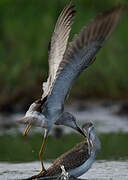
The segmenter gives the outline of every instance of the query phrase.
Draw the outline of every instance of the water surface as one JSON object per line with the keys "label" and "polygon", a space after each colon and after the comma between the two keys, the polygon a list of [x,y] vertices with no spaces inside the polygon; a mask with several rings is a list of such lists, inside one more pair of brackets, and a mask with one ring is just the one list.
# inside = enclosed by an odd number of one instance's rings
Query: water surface
{"label": "water surface", "polygon": [[[93,102],[88,102],[85,104],[75,104],[71,106],[66,106],[65,110],[74,114],[80,125],[87,121],[92,121],[95,125],[96,131],[99,138],[101,142],[101,150],[95,162],[90,170],[86,174],[81,177],[82,179],[95,180],[128,180],[128,115],[119,115],[120,103],[113,103]],[[40,164],[38,154],[42,141],[43,132],[41,128],[32,128],[29,135],[26,138],[22,135],[25,128],[23,125],[17,126],[16,121],[19,118],[23,116],[23,114],[15,114],[7,116],[1,114],[0,117],[0,180],[15,179],[19,179],[26,178],[38,173],[41,167]],[[49,167],[53,160],[59,156],[63,153],[70,149],[78,143],[84,140],[79,134],[73,132],[73,130],[69,128],[65,128],[61,127],[61,133],[60,138],[57,139],[51,136],[48,139],[46,148],[44,158],[47,163],[45,163],[46,167]],[[50,133],[55,136],[55,129]]]}
{"label": "water surface", "polygon": [[[128,161],[105,161],[101,160],[103,161],[96,161],[93,165],[91,169],[84,175],[79,178],[85,179],[92,180],[90,179],[105,180],[128,180]],[[41,167],[40,164],[40,162],[32,162],[30,163],[19,163],[15,164],[9,163],[0,163],[0,178],[1,180],[14,179],[19,179],[26,178],[33,175],[38,173]],[[45,166],[48,167],[50,166],[50,163],[45,163]]]}

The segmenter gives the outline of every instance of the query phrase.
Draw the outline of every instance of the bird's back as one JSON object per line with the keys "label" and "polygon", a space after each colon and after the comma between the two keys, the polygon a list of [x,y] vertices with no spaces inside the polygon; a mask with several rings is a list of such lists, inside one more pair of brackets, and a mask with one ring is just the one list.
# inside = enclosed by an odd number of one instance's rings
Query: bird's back
{"label": "bird's back", "polygon": [[45,172],[44,176],[54,176],[60,174],[61,174],[62,170],[61,169],[62,164],[65,168],[65,169],[67,172],[80,166],[88,160],[89,156],[88,145],[87,141],[84,141],[78,144],[73,148],[67,152],[63,154],[53,162],[53,164],[48,168],[46,174]]}

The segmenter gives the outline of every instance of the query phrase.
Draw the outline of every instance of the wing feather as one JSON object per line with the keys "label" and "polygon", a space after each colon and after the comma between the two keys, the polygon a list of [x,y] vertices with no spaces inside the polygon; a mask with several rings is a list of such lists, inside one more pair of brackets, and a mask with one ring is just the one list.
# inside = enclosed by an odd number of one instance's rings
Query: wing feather
{"label": "wing feather", "polygon": [[65,99],[67,96],[72,85],[77,78],[83,70],[87,68],[93,62],[96,55],[99,50],[103,45],[104,43],[109,37],[114,30],[116,26],[118,23],[124,9],[120,6],[118,6],[109,11],[108,11],[97,17],[92,21],[88,24],[88,26],[83,29],[79,34],[75,36],[73,40],[69,45],[64,55],[64,57],[59,66],[57,73],[56,82],[55,80],[54,86],[50,94],[47,99],[46,104],[47,109],[49,109],[49,110],[54,107],[54,109],[62,108],[64,104]]}
{"label": "wing feather", "polygon": [[58,69],[59,65],[63,58],[63,56],[65,52],[69,36],[74,17],[76,11],[75,10],[75,6],[71,6],[72,0],[70,0],[70,1],[67,5],[63,10],[58,19],[52,36],[50,45],[49,60],[49,76],[47,82],[43,84],[43,88],[44,92],[42,96],[42,99],[48,95],[51,90],[54,81],[56,76],[56,73]]}

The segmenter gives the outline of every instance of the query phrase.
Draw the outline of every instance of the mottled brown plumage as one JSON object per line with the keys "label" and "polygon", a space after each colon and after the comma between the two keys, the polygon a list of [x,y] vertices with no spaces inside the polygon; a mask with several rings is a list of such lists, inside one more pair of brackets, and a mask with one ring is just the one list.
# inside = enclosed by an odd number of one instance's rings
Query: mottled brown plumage
{"label": "mottled brown plumage", "polygon": [[[69,171],[80,166],[86,161],[87,161],[90,156],[89,154],[88,145],[87,141],[82,141],[84,142],[81,142],[74,147],[70,150],[63,154],[53,162],[53,163],[47,170],[47,171],[39,175],[38,178],[43,177],[55,176],[59,174],[61,174],[62,171],[61,166],[62,164],[67,172],[68,171]],[[27,179],[27,180],[31,180],[36,178],[38,176],[32,176],[32,177]]]}
{"label": "mottled brown plumage", "polygon": [[90,156],[90,154],[88,153],[90,153],[88,148],[89,148],[88,142],[86,140],[84,141],[83,141],[78,144],[74,147],[65,153],[63,154],[53,162],[53,163],[47,170],[47,171],[37,176],[33,176],[29,178],[25,179],[27,180],[31,180],[34,179],[38,177],[38,178],[42,177],[55,176],[59,174],[61,174],[62,171],[61,166],[62,164],[67,172],[68,171],[80,166],[81,165],[86,161],[87,161]]}
{"label": "mottled brown plumage", "polygon": [[62,165],[64,166],[66,171],[68,171],[77,167],[78,167],[86,161],[89,157],[88,145],[87,141],[84,141],[80,143],[70,150],[62,155],[54,161],[54,163],[47,169],[46,176],[51,176],[56,175],[61,173],[62,171],[60,167]]}
{"label": "mottled brown plumage", "polygon": [[63,154],[53,162],[53,164],[44,172],[43,172],[37,176],[34,176],[28,179],[34,179],[38,177],[40,180],[40,178],[43,179],[47,178],[58,177],[61,175],[62,175],[62,166],[66,172],[68,172],[69,177],[73,176],[76,177],[77,177],[83,174],[89,170],[93,163],[96,157],[99,152],[100,148],[100,142],[97,136],[96,136],[93,124],[91,122],[87,122],[82,126],[82,130],[83,132],[86,136],[85,141],[81,142],[74,147],[70,150]]}

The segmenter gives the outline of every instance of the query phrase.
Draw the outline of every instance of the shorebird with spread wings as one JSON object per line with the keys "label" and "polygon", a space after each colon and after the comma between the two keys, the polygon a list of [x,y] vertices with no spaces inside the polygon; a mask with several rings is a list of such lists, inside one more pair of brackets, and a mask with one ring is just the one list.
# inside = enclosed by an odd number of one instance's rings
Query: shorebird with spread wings
{"label": "shorebird with spread wings", "polygon": [[64,112],[64,103],[66,99],[73,84],[80,74],[90,65],[94,62],[97,52],[100,50],[104,43],[109,37],[114,30],[122,14],[123,10],[121,6],[116,7],[98,16],[93,20],[85,27],[82,30],[79,34],[74,37],[71,43],[67,46],[69,35],[76,11],[75,10],[75,6],[72,6],[72,0],[70,0],[66,7],[63,10],[58,19],[51,39],[49,55],[49,76],[46,83],[43,83],[43,94],[40,100],[35,101],[30,107],[23,118],[19,122],[27,124],[27,127],[24,134],[27,135],[32,125],[39,126],[45,129],[43,142],[39,154],[42,165],[42,169],[41,174],[45,171],[42,158],[42,154],[45,146],[46,140],[48,136],[51,129],[53,128],[54,124],[67,126],[72,128],[84,135],[81,129],[77,125],[75,117],[71,114],[67,112]]}

